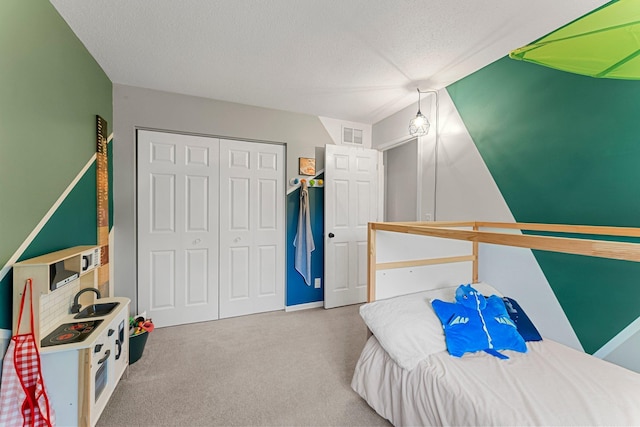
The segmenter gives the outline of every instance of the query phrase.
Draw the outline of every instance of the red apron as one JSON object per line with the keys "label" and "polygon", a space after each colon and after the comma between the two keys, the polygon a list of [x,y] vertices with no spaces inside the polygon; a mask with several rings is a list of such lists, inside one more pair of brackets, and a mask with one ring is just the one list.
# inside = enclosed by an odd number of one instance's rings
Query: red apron
{"label": "red apron", "polygon": [[33,310],[31,310],[31,329],[29,333],[20,334],[20,327],[28,285],[30,297],[30,304],[32,308],[32,281],[28,278],[23,292],[20,309],[17,328],[17,334],[11,338],[3,363],[2,378],[0,389],[0,426],[14,426],[51,427],[55,425],[54,411],[50,406],[43,380],[38,349],[35,340]]}

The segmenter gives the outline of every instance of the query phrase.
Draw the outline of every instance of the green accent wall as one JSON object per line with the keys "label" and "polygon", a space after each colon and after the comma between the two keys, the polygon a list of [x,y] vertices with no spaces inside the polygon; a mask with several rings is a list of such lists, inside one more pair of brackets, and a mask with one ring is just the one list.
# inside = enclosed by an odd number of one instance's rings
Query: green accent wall
{"label": "green accent wall", "polygon": [[[96,134],[95,115],[101,115],[112,126],[112,83],[101,68],[50,3],[44,0],[1,0],[0,5],[0,203],[3,207],[0,211],[0,266],[4,266],[64,191],[96,152]],[[70,243],[95,243],[95,169],[93,175],[93,189],[82,180],[83,187],[74,191],[74,201],[66,201],[26,251],[32,256],[48,252],[54,247],[61,248]],[[10,281],[7,277],[0,277],[0,329],[10,327]],[[90,237],[85,231],[92,221],[94,228]]]}
{"label": "green accent wall", "polygon": [[[97,222],[96,211],[97,207],[96,182],[96,166],[94,162],[71,191],[17,261],[28,259],[42,254],[80,245],[89,245],[97,243]],[[3,305],[0,311],[0,328],[9,329],[11,325],[11,305],[13,284],[12,274],[8,274],[0,282],[0,301],[8,301],[7,305]]]}
{"label": "green accent wall", "polygon": [[[511,60],[506,57],[495,62],[447,88],[472,138],[516,220],[520,222],[533,222],[625,226],[640,226],[640,145],[637,140],[640,133],[640,81],[596,79]],[[534,251],[535,256],[583,346],[587,352],[593,353],[640,315],[640,288],[637,284],[640,274],[640,264],[586,257]]]}

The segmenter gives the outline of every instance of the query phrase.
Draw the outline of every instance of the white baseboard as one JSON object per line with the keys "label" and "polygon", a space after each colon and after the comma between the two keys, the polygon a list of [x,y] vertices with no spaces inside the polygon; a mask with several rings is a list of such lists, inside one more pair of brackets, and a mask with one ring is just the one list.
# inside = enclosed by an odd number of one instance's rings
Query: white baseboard
{"label": "white baseboard", "polygon": [[316,308],[323,307],[325,302],[321,301],[317,301],[319,302],[314,302],[308,303],[289,306],[285,306],[285,312],[289,312],[302,310]]}

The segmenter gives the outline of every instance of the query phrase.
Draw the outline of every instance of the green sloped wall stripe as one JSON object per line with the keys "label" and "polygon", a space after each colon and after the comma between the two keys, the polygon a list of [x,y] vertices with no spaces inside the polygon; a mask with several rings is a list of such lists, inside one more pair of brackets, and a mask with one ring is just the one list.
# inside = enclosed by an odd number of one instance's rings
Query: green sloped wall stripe
{"label": "green sloped wall stripe", "polygon": [[640,270],[636,263],[546,252],[534,251],[536,257],[583,346],[585,351],[592,354],[605,344],[640,315],[637,308],[638,294],[637,278],[640,277]]}
{"label": "green sloped wall stripe", "polygon": [[[50,252],[78,245],[91,245],[97,243],[97,222],[96,211],[97,207],[96,184],[96,172],[95,161],[85,173],[20,257],[19,261],[41,255]],[[10,329],[12,325],[12,293],[13,285],[11,270],[0,282],[0,329]]]}
{"label": "green sloped wall stripe", "polygon": [[5,263],[39,222],[65,188],[95,151],[96,132],[95,115],[99,114],[107,120],[112,128],[112,83],[98,64],[49,1],[1,0],[0,5],[0,151],[0,198],[3,208],[0,212],[0,266]]}
{"label": "green sloped wall stripe", "polygon": [[[471,136],[517,222],[534,222],[626,226],[640,226],[640,145],[637,141],[640,134],[640,83],[631,81],[595,79],[510,60],[505,57],[447,88]],[[640,290],[636,282],[640,276],[640,264],[534,251],[535,256],[583,346],[587,352],[593,353],[640,315]]]}
{"label": "green sloped wall stripe", "polygon": [[13,283],[12,276],[11,272],[0,280],[0,329],[12,329],[12,295]]}
{"label": "green sloped wall stripe", "polygon": [[[49,1],[2,0],[0,4],[0,56],[2,64],[0,75],[0,189],[0,238],[0,266],[4,267],[48,214],[66,188],[84,168],[96,149],[96,132],[95,117],[97,113],[112,125],[112,82]],[[23,259],[71,245],[96,242],[95,183],[95,165],[72,191],[20,257]],[[0,277],[0,328],[11,328],[12,273]]]}

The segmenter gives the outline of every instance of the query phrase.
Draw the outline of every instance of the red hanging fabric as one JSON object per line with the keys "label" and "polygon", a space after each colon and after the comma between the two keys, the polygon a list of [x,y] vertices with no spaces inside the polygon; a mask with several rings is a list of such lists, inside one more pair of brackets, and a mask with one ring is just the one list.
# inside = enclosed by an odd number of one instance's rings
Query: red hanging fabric
{"label": "red hanging fabric", "polygon": [[[17,326],[16,335],[11,338],[3,363],[2,378],[0,389],[0,426],[51,427],[55,426],[55,417],[53,409],[50,405],[44,384],[40,361],[40,357],[34,334],[34,323],[32,298],[33,290],[32,279],[27,279],[23,292]],[[20,329],[27,290],[29,290],[30,315],[30,332],[25,334],[20,334]]]}

